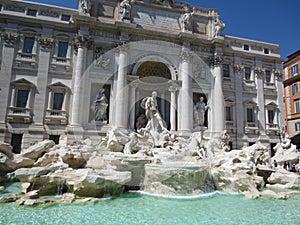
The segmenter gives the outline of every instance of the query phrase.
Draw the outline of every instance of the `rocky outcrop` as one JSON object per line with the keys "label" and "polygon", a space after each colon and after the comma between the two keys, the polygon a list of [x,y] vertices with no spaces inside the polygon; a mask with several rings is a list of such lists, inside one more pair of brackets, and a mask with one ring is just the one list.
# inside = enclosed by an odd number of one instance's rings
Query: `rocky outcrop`
{"label": "rocky outcrop", "polygon": [[49,149],[55,145],[55,143],[51,140],[44,140],[44,141],[36,143],[35,145],[31,146],[27,149],[24,149],[22,152],[22,156],[35,160],[36,160],[40,157],[45,153],[51,150]]}
{"label": "rocky outcrop", "polygon": [[211,192],[215,190],[215,184],[213,178],[210,174],[209,166],[205,165],[193,164],[169,163],[163,164],[165,163],[156,165],[151,164],[145,165],[144,191],[157,194],[168,195],[190,195],[201,194]]}
{"label": "rocky outcrop", "polygon": [[59,172],[53,173],[49,176],[49,181],[40,189],[39,194],[42,195],[46,195],[53,194],[54,189],[57,195],[58,189],[62,189],[61,193],[68,192],[76,194],[77,196],[90,197],[100,197],[124,193],[125,184],[131,179],[131,172],[120,172],[113,170],[104,170],[82,169],[78,169],[76,170],[67,170]]}

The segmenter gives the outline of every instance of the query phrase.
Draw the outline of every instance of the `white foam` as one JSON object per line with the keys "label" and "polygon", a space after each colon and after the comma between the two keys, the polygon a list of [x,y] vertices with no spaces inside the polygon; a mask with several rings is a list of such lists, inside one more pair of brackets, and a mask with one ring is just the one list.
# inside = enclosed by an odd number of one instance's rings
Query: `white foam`
{"label": "white foam", "polygon": [[227,194],[217,191],[212,192],[203,194],[196,195],[180,196],[169,195],[157,194],[147,192],[143,191],[132,191],[143,195],[146,195],[156,197],[162,198],[177,199],[192,199],[207,198],[213,196],[217,194]]}

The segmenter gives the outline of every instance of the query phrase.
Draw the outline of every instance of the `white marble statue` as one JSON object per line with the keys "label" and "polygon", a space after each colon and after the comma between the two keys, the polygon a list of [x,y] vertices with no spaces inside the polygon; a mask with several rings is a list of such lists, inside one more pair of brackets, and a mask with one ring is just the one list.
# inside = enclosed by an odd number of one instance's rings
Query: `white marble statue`
{"label": "white marble statue", "polygon": [[204,126],[205,118],[205,114],[206,110],[210,107],[204,102],[204,98],[201,96],[198,102],[195,104],[194,109],[194,126]]}
{"label": "white marble statue", "polygon": [[129,20],[130,20],[130,16],[131,2],[130,0],[124,0],[120,3],[121,17],[122,22],[124,19]]}
{"label": "white marble statue", "polygon": [[222,135],[221,138],[221,145],[222,151],[223,151],[227,152],[231,150],[230,147],[229,143],[231,139],[228,133],[227,134],[227,130],[224,130]]}
{"label": "white marble statue", "polygon": [[83,13],[86,14],[88,13],[89,4],[89,0],[81,0],[80,2],[80,6]]}
{"label": "white marble statue", "polygon": [[222,31],[225,27],[225,24],[221,21],[219,17],[216,17],[214,21],[214,27],[215,25],[214,32],[214,37],[216,37],[220,36]]}
{"label": "white marble statue", "polygon": [[105,90],[103,89],[101,89],[96,97],[95,104],[95,121],[106,121],[107,119],[107,112],[108,102],[107,98],[105,94]]}
{"label": "white marble statue", "polygon": [[144,98],[142,102],[142,107],[144,104],[145,114],[148,120],[146,127],[147,130],[151,130],[153,131],[160,132],[167,129],[166,128],[165,121],[164,122],[158,110],[157,99],[157,92],[155,91],[153,91],[151,96],[149,97]]}
{"label": "white marble statue", "polygon": [[192,31],[192,19],[193,13],[189,12],[188,12],[184,14],[182,20],[182,30],[183,32],[188,31]]}

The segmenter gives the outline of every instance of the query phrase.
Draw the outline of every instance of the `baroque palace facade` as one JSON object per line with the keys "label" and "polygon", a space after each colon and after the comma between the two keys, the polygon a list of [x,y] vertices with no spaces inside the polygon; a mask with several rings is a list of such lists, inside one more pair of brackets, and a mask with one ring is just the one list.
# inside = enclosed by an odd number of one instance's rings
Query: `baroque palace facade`
{"label": "baroque palace facade", "polygon": [[[78,10],[69,9],[17,0],[0,0],[0,15],[1,35],[0,46],[1,50],[0,101],[0,141],[4,141],[12,144],[16,153],[35,142],[50,138],[56,142],[66,139],[70,142],[87,138],[95,142],[99,141],[112,125],[133,130],[145,126],[144,110],[141,106],[142,100],[156,90],[158,97],[158,107],[169,131],[189,136],[192,132],[202,131],[205,139],[220,134],[226,129],[231,137],[231,144],[234,149],[259,141],[271,148],[280,140],[280,128],[284,126],[284,113],[282,79],[282,59],[279,54],[279,46],[275,44],[222,35],[225,25],[221,20],[216,9],[196,7],[174,0],[89,0],[80,0]],[[200,99],[204,105],[204,121],[195,118]]]}

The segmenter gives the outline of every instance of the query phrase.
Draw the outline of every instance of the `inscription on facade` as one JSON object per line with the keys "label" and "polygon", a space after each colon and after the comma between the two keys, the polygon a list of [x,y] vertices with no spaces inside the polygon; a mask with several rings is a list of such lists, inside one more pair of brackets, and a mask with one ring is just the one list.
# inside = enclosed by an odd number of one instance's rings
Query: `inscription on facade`
{"label": "inscription on facade", "polygon": [[175,14],[176,13],[167,13],[159,11],[154,11],[156,12],[145,10],[147,9],[138,8],[133,14],[133,19],[135,23],[148,24],[158,26],[167,27],[173,29],[180,29],[179,22],[180,16]]}

